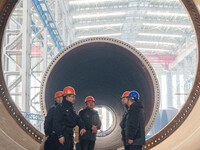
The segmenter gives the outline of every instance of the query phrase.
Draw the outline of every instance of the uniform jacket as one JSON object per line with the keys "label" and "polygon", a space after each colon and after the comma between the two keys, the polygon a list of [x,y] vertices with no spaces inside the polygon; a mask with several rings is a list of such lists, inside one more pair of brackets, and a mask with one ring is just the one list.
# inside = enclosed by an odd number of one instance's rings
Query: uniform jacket
{"label": "uniform jacket", "polygon": [[141,101],[137,101],[133,103],[128,110],[128,114],[126,118],[126,136],[127,144],[129,139],[135,140],[134,141],[132,145],[145,145],[145,127],[144,123],[145,119],[144,112],[144,107],[142,102]]}
{"label": "uniform jacket", "polygon": [[128,114],[128,106],[126,105],[124,105],[124,113],[122,117],[122,119],[120,123],[120,126],[122,130],[121,131],[122,137],[124,141],[125,136],[126,122],[126,118]]}
{"label": "uniform jacket", "polygon": [[54,103],[56,104],[52,106],[49,110],[46,117],[45,118],[44,125],[44,129],[45,135],[50,135],[54,129],[53,128],[53,120],[56,107],[58,103]]}
{"label": "uniform jacket", "polygon": [[81,120],[79,116],[77,115],[75,111],[72,103],[66,100],[63,100],[63,102],[57,105],[55,112],[54,119],[54,124],[56,133],[60,139],[60,137],[62,137],[64,132],[68,132],[69,134],[73,134],[73,129],[77,124],[79,127],[79,129],[83,129],[84,128],[84,124]]}
{"label": "uniform jacket", "polygon": [[92,129],[91,129],[93,125],[97,126],[97,129],[100,129],[101,127],[101,122],[97,111],[89,109],[90,108],[86,108],[84,109],[81,111],[80,111],[79,115],[83,121],[85,125],[86,133],[82,136],[79,137],[81,141],[82,140],[88,140],[95,141],[96,139],[96,134],[94,134],[92,133]]}

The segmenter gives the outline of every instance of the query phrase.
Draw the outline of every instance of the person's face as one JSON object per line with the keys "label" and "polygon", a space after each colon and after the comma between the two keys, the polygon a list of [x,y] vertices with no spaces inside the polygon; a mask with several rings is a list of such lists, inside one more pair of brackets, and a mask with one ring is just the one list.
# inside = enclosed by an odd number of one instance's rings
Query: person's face
{"label": "person's face", "polygon": [[133,101],[129,99],[127,99],[127,103],[128,107],[132,106],[130,105],[133,104]]}
{"label": "person's face", "polygon": [[131,105],[132,104],[135,102],[132,100],[128,100],[128,101],[127,103],[129,108]]}
{"label": "person's face", "polygon": [[131,100],[130,100],[127,102],[128,106],[129,107],[130,107],[131,103],[132,105]]}
{"label": "person's face", "polygon": [[87,103],[86,101],[86,106],[91,109],[93,109],[95,105],[94,101],[88,101]]}
{"label": "person's face", "polygon": [[124,97],[126,98],[122,98],[122,103],[123,105],[127,105],[128,101],[128,98]]}
{"label": "person's face", "polygon": [[63,96],[59,97],[59,103],[62,103],[63,100]]}
{"label": "person's face", "polygon": [[56,99],[56,103],[59,103],[60,102],[60,98],[59,100],[60,97],[57,97]]}
{"label": "person's face", "polygon": [[57,98],[56,97],[56,102],[59,103],[61,103],[63,101],[63,97],[62,96]]}
{"label": "person's face", "polygon": [[66,100],[72,103],[73,105],[75,101],[75,95],[69,95],[71,96],[66,96]]}

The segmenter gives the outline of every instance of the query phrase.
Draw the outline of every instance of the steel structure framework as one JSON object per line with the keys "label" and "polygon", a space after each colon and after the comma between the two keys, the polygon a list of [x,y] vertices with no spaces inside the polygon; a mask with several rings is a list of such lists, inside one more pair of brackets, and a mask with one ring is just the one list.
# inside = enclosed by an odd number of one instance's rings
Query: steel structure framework
{"label": "steel structure framework", "polygon": [[[8,88],[10,92],[13,99],[17,105],[20,110],[27,113],[31,112],[33,113],[40,114],[39,97],[40,87],[42,76],[48,64],[57,53],[61,51],[65,44],[66,46],[70,40],[62,41],[67,37],[64,31],[68,29],[69,25],[65,20],[64,15],[62,16],[63,18],[62,28],[58,31],[57,25],[55,20],[52,16],[52,11],[47,7],[47,3],[44,1],[37,1],[33,0],[31,1],[20,1],[11,16],[4,34],[4,42],[3,46],[4,52],[3,58],[4,77],[7,82]],[[64,6],[61,10],[59,7],[56,11],[64,12],[66,11]],[[64,34],[60,34],[63,30]],[[60,5],[61,6],[60,2],[56,2]],[[38,119],[39,123],[42,121]]]}

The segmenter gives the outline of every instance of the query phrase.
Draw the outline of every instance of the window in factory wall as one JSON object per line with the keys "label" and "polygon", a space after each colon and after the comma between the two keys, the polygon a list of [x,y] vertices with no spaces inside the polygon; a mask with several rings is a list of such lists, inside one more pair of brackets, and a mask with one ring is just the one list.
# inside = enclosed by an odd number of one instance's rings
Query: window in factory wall
{"label": "window in factory wall", "polygon": [[98,137],[102,137],[107,135],[111,133],[114,127],[116,120],[115,115],[111,108],[108,107],[103,105],[99,105],[94,108],[97,112],[98,111],[99,116],[102,124],[101,127],[100,131],[99,129],[97,135]]}

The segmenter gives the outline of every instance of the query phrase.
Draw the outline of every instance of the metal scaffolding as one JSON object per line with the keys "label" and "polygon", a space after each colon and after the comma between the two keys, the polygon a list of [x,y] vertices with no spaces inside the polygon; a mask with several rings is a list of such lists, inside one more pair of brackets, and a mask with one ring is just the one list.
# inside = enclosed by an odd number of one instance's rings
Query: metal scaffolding
{"label": "metal scaffolding", "polygon": [[[50,61],[54,58],[57,53],[61,51],[64,45],[69,44],[67,40],[65,40],[65,44],[62,39],[62,35],[65,39],[66,35],[64,34],[60,35],[61,29],[64,31],[67,30],[68,25],[63,16],[63,26],[59,31],[50,11],[45,1],[33,0],[31,1],[20,1],[18,5],[14,11],[8,24],[5,32],[4,47],[4,55],[3,55],[5,78],[7,82],[10,92],[19,109],[23,111],[28,112],[40,113],[39,100],[40,85],[43,74]],[[56,11],[63,11],[59,7]]]}

